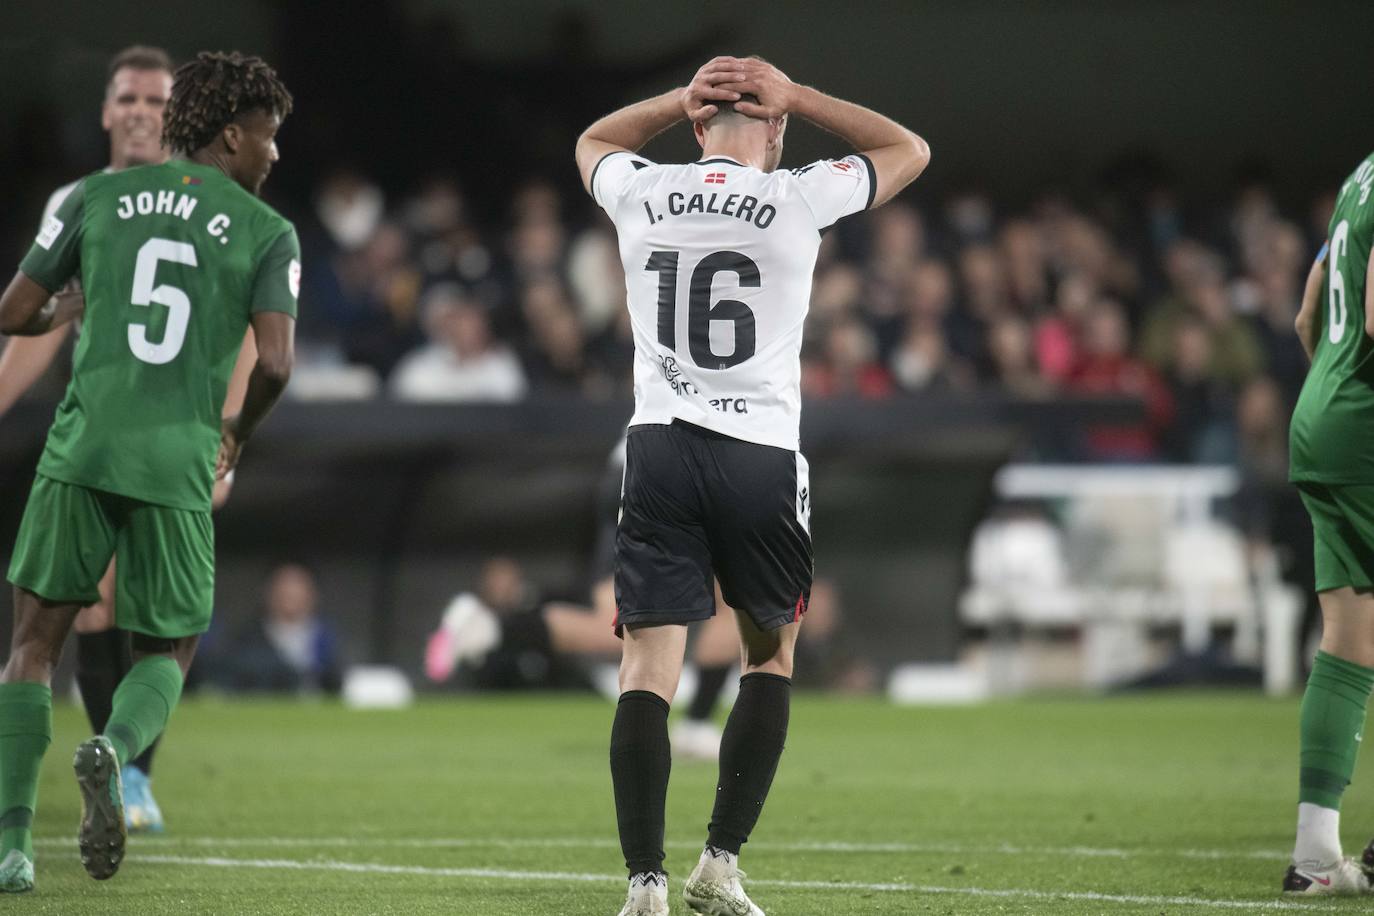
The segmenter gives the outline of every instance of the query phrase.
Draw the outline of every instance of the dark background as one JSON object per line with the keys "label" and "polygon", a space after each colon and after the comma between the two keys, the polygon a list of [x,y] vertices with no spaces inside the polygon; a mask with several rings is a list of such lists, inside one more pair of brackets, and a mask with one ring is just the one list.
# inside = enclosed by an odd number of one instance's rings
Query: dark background
{"label": "dark background", "polygon": [[[265,195],[289,217],[303,214],[323,174],[355,166],[397,196],[440,174],[455,175],[482,223],[502,223],[512,190],[533,176],[549,177],[592,215],[578,188],[571,154],[577,133],[602,112],[686,81],[698,64],[716,53],[759,53],[802,81],[893,115],[930,140],[934,165],[904,196],[926,211],[965,189],[981,190],[1008,211],[1053,191],[1111,215],[1165,192],[1204,212],[1252,182],[1263,182],[1292,213],[1338,182],[1371,147],[1367,97],[1374,4],[1363,2],[961,2],[787,3],[491,2],[172,3],[7,1],[0,12],[0,248],[18,262],[50,190],[107,161],[98,105],[109,55],[133,42],[162,45],[180,60],[203,48],[236,48],[268,57],[294,93],[297,109],[278,136],[282,155]],[[420,641],[447,597],[467,582],[490,550],[520,550],[531,572],[555,593],[576,596],[591,543],[590,506],[604,456],[629,408],[603,404],[583,428],[569,430],[559,405],[485,411],[505,431],[494,437],[469,408],[396,409],[377,403],[326,409],[290,404],[266,426],[220,529],[220,601],[229,617],[250,613],[262,575],[277,558],[304,555],[320,571],[327,610],[346,622],[353,656],[416,665]],[[900,403],[867,413],[836,404],[804,425],[816,477],[818,530],[835,532],[824,559],[882,660],[953,657],[957,636],[952,621],[968,532],[986,503],[991,471],[1029,439],[1070,433],[1081,421],[1003,409],[997,401],[936,400],[920,411]],[[0,537],[10,543],[52,404],[38,404],[0,425]],[[840,144],[811,127],[793,126],[785,165],[836,152]],[[681,129],[654,141],[650,155],[686,159],[695,152]]]}
{"label": "dark background", "polygon": [[[1370,62],[1363,37],[1374,33],[1374,4],[1351,0],[1303,4],[1262,0],[1072,2],[1068,0],[837,3],[827,0],[742,4],[720,0],[686,3],[593,2],[572,0],[283,3],[55,2],[8,0],[0,14],[0,143],[6,237],[15,252],[50,187],[105,164],[96,92],[110,53],[132,42],[160,44],[181,59],[200,49],[236,47],[272,60],[298,99],[298,110],[280,135],[283,159],[268,193],[288,211],[300,203],[324,169],[355,162],[393,190],[409,188],[434,170],[457,173],[479,205],[496,208],[508,189],[535,172],[575,183],[570,143],[590,119],[623,103],[686,81],[698,63],[718,52],[760,53],[800,80],[893,115],[931,140],[935,161],[914,192],[924,199],[966,186],[986,187],[1008,206],[1052,186],[1083,195],[1160,183],[1177,184],[1191,200],[1225,196],[1240,178],[1269,175],[1292,204],[1331,184],[1370,149],[1364,101]],[[816,130],[795,130],[786,161],[805,162],[836,147]],[[691,154],[680,131],[658,142],[662,155]]]}

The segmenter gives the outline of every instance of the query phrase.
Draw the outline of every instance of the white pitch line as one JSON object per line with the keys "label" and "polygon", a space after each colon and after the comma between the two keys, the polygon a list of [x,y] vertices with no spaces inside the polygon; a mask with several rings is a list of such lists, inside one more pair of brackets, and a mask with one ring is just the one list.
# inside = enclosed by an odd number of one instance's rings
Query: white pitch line
{"label": "white pitch line", "polygon": [[[900,883],[829,882],[822,881],[755,880],[752,885],[794,889],[901,893],[1021,899],[1083,901],[1137,905],[1183,906],[1256,912],[1285,911],[1335,911],[1334,907],[1286,901],[1215,899],[1181,896],[1127,895],[1092,892],[1053,892],[1032,890],[934,886]],[[239,868],[470,878],[518,881],[553,881],[591,883],[624,883],[623,876],[574,872],[553,872],[471,868],[444,868],[319,860],[309,861],[274,859],[238,859],[222,857],[192,857],[157,855],[138,855],[134,862],[196,867]]]}
{"label": "white pitch line", "polygon": [[[1077,846],[1038,846],[1001,843],[983,846],[965,844],[933,843],[820,841],[784,843],[766,842],[750,843],[750,850],[784,852],[820,852],[866,854],[918,854],[973,855],[988,854],[1066,856],[1123,859],[1158,857],[1209,860],[1248,859],[1271,861],[1288,861],[1288,854],[1275,850],[1241,850],[1170,848],[1124,848]],[[138,845],[189,846],[216,848],[254,847],[331,847],[344,848],[367,847],[420,848],[618,848],[617,841],[605,838],[547,837],[543,838],[456,838],[328,837],[190,837],[140,836],[133,841]],[[73,837],[40,837],[34,842],[48,847],[73,843]],[[666,846],[676,849],[695,849],[701,845],[699,841],[669,841]]]}

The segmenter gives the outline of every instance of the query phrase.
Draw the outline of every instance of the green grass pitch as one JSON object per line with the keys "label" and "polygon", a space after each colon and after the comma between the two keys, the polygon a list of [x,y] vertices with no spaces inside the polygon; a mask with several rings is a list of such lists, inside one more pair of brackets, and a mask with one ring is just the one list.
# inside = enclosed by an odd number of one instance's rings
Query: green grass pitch
{"label": "green grass pitch", "polygon": [[[850,914],[1350,912],[1368,910],[1368,901],[1290,901],[1275,893],[1290,847],[1296,785],[1297,703],[1236,694],[1176,694],[1103,700],[1049,699],[953,709],[894,708],[877,701],[798,696],[787,749],[764,816],[742,859],[754,898],[772,916],[846,916]],[[593,697],[521,696],[428,701],[406,712],[355,712],[330,704],[192,701],[179,709],[157,763],[154,786],[171,828],[164,837],[134,837],[121,873],[101,884],[83,875],[72,838],[80,807],[69,767],[71,751],[85,733],[78,710],[60,705],[40,793],[38,891],[3,903],[8,912],[80,914],[541,914],[613,916],[624,898],[606,758],[611,706]],[[669,796],[668,848],[675,914],[686,914],[677,894],[700,849],[713,790],[713,766],[677,763]],[[1373,794],[1358,776],[1345,804],[1347,851],[1357,852],[1374,829]]]}

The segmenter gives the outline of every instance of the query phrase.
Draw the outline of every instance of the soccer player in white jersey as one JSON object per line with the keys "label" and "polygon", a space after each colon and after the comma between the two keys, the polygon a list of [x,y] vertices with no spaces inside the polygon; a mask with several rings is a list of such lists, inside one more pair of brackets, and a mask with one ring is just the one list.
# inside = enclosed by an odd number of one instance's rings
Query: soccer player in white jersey
{"label": "soccer player in white jersey", "polygon": [[[698,914],[762,916],[741,887],[737,856],[759,817],[783,749],[789,711],[793,650],[812,581],[809,473],[798,447],[801,342],[821,231],[841,218],[886,202],[921,173],[931,155],[923,139],[882,115],[792,82],[776,68],[757,58],[718,57],[701,67],[690,85],[624,108],[595,122],[579,139],[575,155],[585,186],[617,226],[635,342],[635,414],[631,422],[616,548],[616,600],[624,646],[610,757],[620,839],[631,879],[623,916],[660,916],[669,912],[664,857],[664,809],[670,764],[667,715],[683,662],[687,623],[714,614],[713,574],[736,615],[742,644],[740,692],[723,733],[716,795],[705,848],[684,889],[685,902]],[[857,152],[790,171],[777,171],[789,116],[796,115],[834,133]],[[657,164],[635,154],[650,138],[683,120],[690,120],[703,157],[689,164]]]}

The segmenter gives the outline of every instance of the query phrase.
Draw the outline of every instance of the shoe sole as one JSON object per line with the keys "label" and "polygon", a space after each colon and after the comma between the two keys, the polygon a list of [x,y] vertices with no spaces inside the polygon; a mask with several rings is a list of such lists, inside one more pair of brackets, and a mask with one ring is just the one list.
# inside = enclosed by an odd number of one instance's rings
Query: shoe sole
{"label": "shoe sole", "polygon": [[748,903],[740,903],[726,896],[711,883],[703,882],[699,883],[688,883],[683,892],[684,901],[691,911],[699,916],[750,916],[750,909]]}
{"label": "shoe sole", "polygon": [[[77,748],[73,766],[82,796],[83,810],[78,840],[81,861],[87,873],[96,880],[107,880],[116,873],[124,857],[127,835],[121,794],[118,785],[118,768],[109,745],[88,741]],[[113,780],[117,801],[111,800],[111,784]]]}

